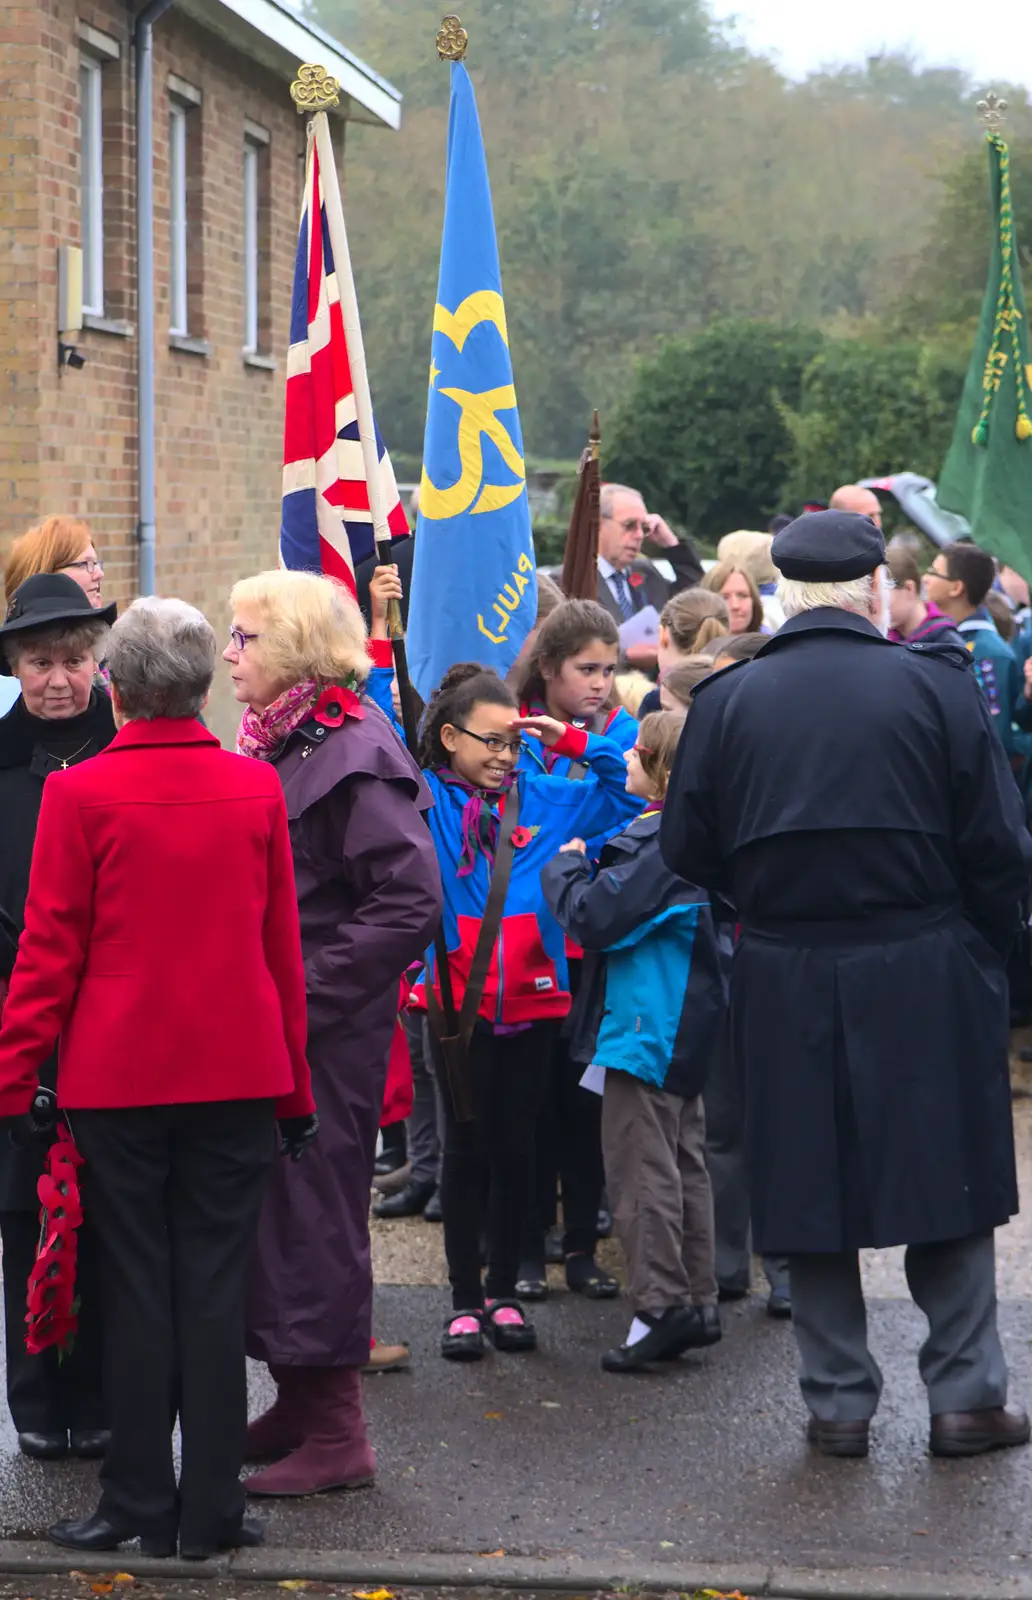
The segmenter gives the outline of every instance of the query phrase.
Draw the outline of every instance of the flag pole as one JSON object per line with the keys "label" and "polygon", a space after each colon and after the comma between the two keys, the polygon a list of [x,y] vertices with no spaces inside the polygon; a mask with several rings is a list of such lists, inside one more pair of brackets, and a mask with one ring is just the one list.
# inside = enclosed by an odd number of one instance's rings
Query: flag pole
{"label": "flag pole", "polygon": [[[369,379],[334,151],[327,112],[339,103],[339,84],[319,64],[303,64],[290,92],[300,114],[311,114],[308,125],[309,157],[313,143],[318,153],[328,231],[335,267],[342,317],[346,334],[360,446],[379,565],[391,565],[391,535],[381,473]],[[400,606],[396,599],[388,603],[387,622],[401,703],[406,745],[415,759],[418,745],[418,711],[414,688],[409,674]]]}

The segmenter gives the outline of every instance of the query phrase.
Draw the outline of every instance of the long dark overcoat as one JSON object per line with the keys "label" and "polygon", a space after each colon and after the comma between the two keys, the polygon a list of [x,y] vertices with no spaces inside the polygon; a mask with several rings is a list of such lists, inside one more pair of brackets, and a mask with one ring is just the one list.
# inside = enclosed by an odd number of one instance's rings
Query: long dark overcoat
{"label": "long dark overcoat", "polygon": [[263,1208],[248,1307],[248,1354],[272,1364],[310,1366],[361,1365],[369,1358],[372,1288],[368,1218],[372,1170],[401,973],[425,951],[440,913],[441,891],[436,856],[423,814],[432,802],[421,776],[384,716],[367,700],[362,721],[348,716],[337,729],[312,720],[293,732],[276,761],[288,806],[307,981],[309,1028],[308,1055],[321,1126],[318,1137],[298,1163],[278,1161]]}
{"label": "long dark overcoat", "polygon": [[[109,697],[101,689],[93,688],[87,709],[73,718],[50,722],[30,715],[20,697],[0,721],[0,904],[19,935],[22,929],[35,838],[45,779],[66,760],[70,766],[92,757],[109,744],[116,733]],[[38,1213],[37,1183],[44,1167],[44,1152],[17,1150],[5,1136],[0,1136],[0,1211]],[[56,1052],[41,1068],[41,1081],[52,1089],[56,1084]],[[0,975],[7,977],[12,967],[7,938],[0,943]]]}
{"label": "long dark overcoat", "polygon": [[865,619],[825,608],[791,619],[754,659],[705,681],[692,701],[664,812],[660,845],[671,869],[732,899],[742,924],[731,987],[733,1045],[745,1079],[748,1154],[756,1247],[765,1253],[838,1251],[958,1238],[989,1231],[1018,1209],[1008,1069],[1008,1002],[1003,959],[1029,888],[1030,850],[1020,797],[967,662],[956,649],[891,645]]}

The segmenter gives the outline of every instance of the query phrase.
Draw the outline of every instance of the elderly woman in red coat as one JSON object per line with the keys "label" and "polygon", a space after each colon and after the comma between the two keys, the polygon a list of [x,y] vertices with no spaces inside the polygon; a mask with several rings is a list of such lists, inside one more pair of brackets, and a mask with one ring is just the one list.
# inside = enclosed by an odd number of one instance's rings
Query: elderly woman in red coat
{"label": "elderly woman in red coat", "polygon": [[[245,1519],[240,1472],[246,1425],[244,1306],[247,1267],[264,1189],[274,1162],[276,1117],[286,1151],[298,1154],[316,1127],[305,1049],[304,982],[286,808],[274,772],[223,751],[199,721],[215,668],[215,636],[201,613],[180,601],[147,599],[133,604],[112,630],[107,654],[117,735],[98,756],[45,779],[21,942],[0,1029],[0,1114],[32,1129],[39,1070],[60,1037],[56,1098],[86,1163],[85,1201],[99,1242],[105,1318],[106,1393],[112,1431],[95,1514],[51,1528],[54,1542],[78,1550],[108,1550],[138,1535],[147,1554],[203,1558],[222,1548],[260,1542],[261,1526]],[[176,1483],[170,1427],[179,1412],[183,1467]]]}
{"label": "elderly woman in red coat", "polygon": [[237,699],[246,706],[237,747],[278,776],[286,796],[298,898],[308,1006],[308,1053],[321,1122],[319,1140],[302,1166],[278,1169],[267,1194],[260,1229],[248,1319],[248,1353],[266,1362],[278,1387],[277,1403],[249,1428],[249,1459],[281,1458],[247,1481],[248,1493],[298,1495],[370,1482],[376,1468],[363,1421],[360,1371],[369,1358],[372,1290],[368,1214],[374,1156],[401,973],[426,950],[439,916],[442,897],[436,856],[423,815],[431,801],[421,776],[388,722],[361,691],[369,668],[362,615],[345,590],[326,577],[280,570],[246,580],[233,589],[231,641],[225,653]]}

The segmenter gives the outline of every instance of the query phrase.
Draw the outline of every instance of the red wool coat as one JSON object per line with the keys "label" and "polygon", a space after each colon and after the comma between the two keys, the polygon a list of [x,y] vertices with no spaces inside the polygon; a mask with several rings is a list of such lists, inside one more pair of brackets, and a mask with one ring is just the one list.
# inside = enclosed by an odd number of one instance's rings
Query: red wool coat
{"label": "red wool coat", "polygon": [[26,1112],[41,1065],[60,1038],[57,1091],[60,1105],[69,1109],[134,1107],[252,1098],[276,1098],[279,1116],[302,1115],[314,1109],[306,1054],[306,1002],[297,903],[286,810],[278,775],[267,764],[230,754],[195,720],[158,719],[128,723],[100,756],[45,780],[19,952],[0,1026],[0,1117]]}

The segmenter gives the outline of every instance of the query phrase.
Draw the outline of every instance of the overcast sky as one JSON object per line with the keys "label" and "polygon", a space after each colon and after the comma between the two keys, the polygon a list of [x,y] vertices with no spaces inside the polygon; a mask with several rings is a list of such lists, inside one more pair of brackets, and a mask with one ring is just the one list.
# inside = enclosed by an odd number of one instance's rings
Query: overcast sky
{"label": "overcast sky", "polygon": [[776,55],[783,70],[794,77],[826,64],[861,60],[882,50],[911,49],[926,65],[957,65],[985,84],[995,78],[1032,85],[1032,0],[992,0],[981,8],[967,0],[739,0],[716,0],[715,11],[722,17],[736,17],[743,42],[755,49]]}

